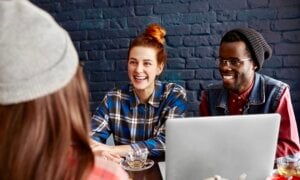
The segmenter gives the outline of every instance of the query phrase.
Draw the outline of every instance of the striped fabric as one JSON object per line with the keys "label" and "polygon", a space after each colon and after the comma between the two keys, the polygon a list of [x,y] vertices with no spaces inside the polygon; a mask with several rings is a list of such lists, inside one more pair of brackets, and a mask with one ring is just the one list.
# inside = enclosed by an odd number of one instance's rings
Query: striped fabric
{"label": "striped fabric", "polygon": [[113,134],[115,144],[118,145],[130,144],[133,149],[138,150],[147,147],[150,153],[149,155],[156,158],[164,153],[165,147],[165,121],[170,118],[183,117],[187,108],[186,92],[184,88],[174,83],[163,83],[157,80],[155,84],[155,89],[147,104],[140,103],[138,98],[133,91],[133,86],[130,84],[119,89],[115,89],[107,93],[102,101],[97,108],[92,118],[92,138],[97,141],[105,143],[110,134]]}

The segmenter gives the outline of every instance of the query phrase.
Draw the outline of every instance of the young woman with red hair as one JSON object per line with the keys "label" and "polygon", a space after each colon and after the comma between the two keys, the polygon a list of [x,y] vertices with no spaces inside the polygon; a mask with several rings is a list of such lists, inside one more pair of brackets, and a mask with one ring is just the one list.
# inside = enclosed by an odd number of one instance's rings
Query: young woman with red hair
{"label": "young woman with red hair", "polygon": [[[166,30],[157,24],[152,24],[147,27],[145,31],[131,42],[128,52],[127,69],[128,67],[128,76],[130,80],[129,84],[120,88],[116,88],[108,92],[96,110],[92,118],[93,145],[92,146],[94,151],[99,153],[106,152],[107,158],[118,160],[115,155],[122,156],[131,151],[138,151],[143,148],[147,148],[151,157],[159,157],[164,154],[165,146],[165,122],[170,118],[183,117],[187,108],[186,101],[186,92],[184,88],[174,83],[164,83],[155,78],[161,74],[166,64],[167,56],[165,46],[165,40]],[[111,134],[113,135],[115,146],[108,146],[97,142],[104,142]]]}

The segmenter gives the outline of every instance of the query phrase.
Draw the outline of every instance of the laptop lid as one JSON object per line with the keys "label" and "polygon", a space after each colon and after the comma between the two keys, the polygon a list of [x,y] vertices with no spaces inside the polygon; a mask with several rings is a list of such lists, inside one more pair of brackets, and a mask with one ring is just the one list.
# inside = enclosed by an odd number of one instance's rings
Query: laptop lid
{"label": "laptop lid", "polygon": [[223,116],[197,117],[186,118],[168,119],[166,126],[166,180],[187,180],[194,179],[201,180],[215,175],[219,175],[225,178],[233,180],[238,179],[241,174],[245,173],[248,179],[264,179],[271,174],[273,168],[277,143],[278,134],[280,122],[280,114],[262,114],[258,115],[245,115]]}

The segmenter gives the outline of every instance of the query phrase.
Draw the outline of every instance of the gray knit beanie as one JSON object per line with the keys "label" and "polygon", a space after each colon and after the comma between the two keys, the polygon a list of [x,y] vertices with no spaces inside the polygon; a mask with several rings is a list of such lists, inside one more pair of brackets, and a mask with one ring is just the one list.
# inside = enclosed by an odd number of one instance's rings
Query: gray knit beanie
{"label": "gray knit beanie", "polygon": [[253,29],[249,28],[237,28],[239,29],[235,29],[231,30],[241,34],[246,38],[248,42],[246,42],[246,43],[250,49],[252,57],[256,62],[258,66],[259,67],[255,70],[257,71],[262,68],[264,61],[270,59],[272,55],[272,50],[264,38],[260,33]]}
{"label": "gray knit beanie", "polygon": [[5,105],[29,101],[52,93],[64,87],[72,78],[75,74],[78,66],[78,56],[70,38],[66,31],[61,28],[53,19],[49,14],[37,7],[27,0],[0,0],[0,104]]}

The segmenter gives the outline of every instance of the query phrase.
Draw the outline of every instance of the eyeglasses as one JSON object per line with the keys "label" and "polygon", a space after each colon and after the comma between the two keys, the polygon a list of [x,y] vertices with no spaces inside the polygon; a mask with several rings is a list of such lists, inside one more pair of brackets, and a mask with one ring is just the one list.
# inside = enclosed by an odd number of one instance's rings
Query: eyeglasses
{"label": "eyeglasses", "polygon": [[229,62],[229,66],[236,67],[237,67],[243,62],[249,60],[251,60],[251,58],[227,58],[229,59],[216,58],[216,65],[219,66],[224,66],[228,64]]}

